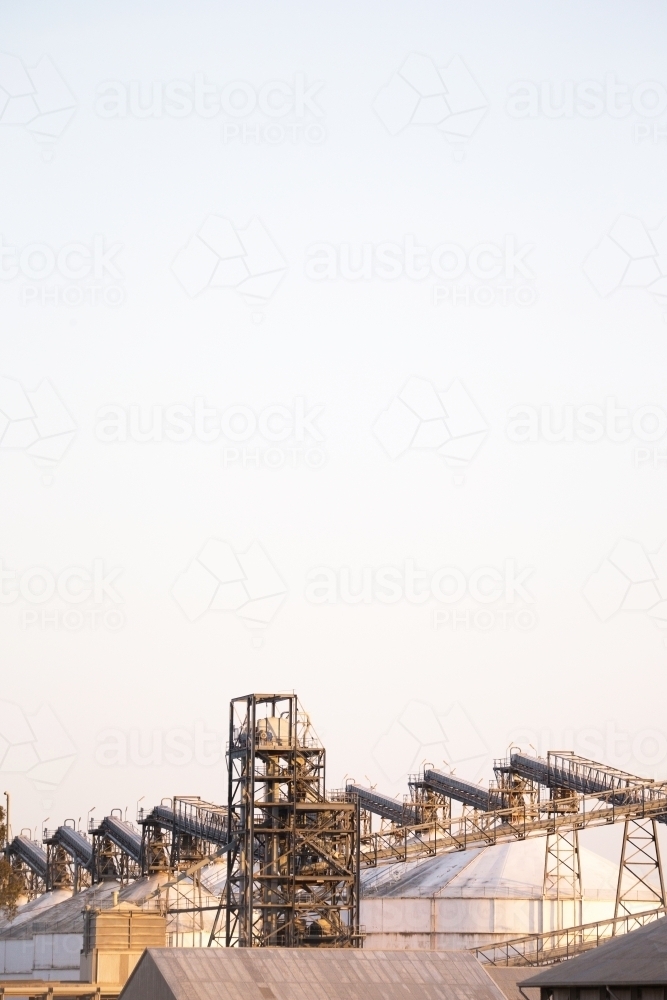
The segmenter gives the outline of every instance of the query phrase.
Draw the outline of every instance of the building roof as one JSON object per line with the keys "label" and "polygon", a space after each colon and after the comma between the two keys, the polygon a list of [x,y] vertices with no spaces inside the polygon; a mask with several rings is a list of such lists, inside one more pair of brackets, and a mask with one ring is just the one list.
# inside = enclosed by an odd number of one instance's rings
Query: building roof
{"label": "building roof", "polygon": [[[185,913],[170,915],[168,923],[168,933],[189,933],[195,930],[205,932],[211,930],[219,895],[222,890],[221,877],[223,866],[210,864],[203,871],[202,879],[203,895],[190,876],[181,879],[176,888],[165,889],[172,881],[172,876],[165,872],[139,878],[123,887],[116,881],[104,881],[73,895],[70,890],[59,890],[47,892],[20,907],[14,919],[0,924],[0,941],[10,939],[29,939],[36,934],[83,934],[83,912],[85,907],[106,909],[114,906],[114,893],[118,893],[118,903],[122,905],[126,903],[153,909],[159,908],[160,904],[170,903],[172,907],[187,906],[186,900],[195,897],[211,909],[196,915],[196,926],[194,915]],[[157,889],[161,889],[161,899],[156,898]]]}
{"label": "building roof", "polygon": [[6,930],[16,928],[29,921],[44,916],[46,911],[70,898],[72,894],[70,890],[55,890],[38,895],[20,906],[13,918],[4,917],[0,922],[0,938]]}
{"label": "building roof", "polygon": [[611,940],[592,951],[563,963],[556,965],[525,981],[524,985],[539,987],[621,986],[667,985],[667,918],[660,918],[651,924]]}
{"label": "building roof", "polygon": [[[362,896],[367,899],[379,897],[445,897],[542,898],[546,839],[540,837],[440,855],[429,858],[369,868],[361,872]],[[615,901],[619,866],[587,848],[580,848],[584,898]],[[632,898],[653,903],[656,897],[644,889],[635,892]]]}
{"label": "building roof", "polygon": [[150,949],[145,952],[121,994],[122,1000],[504,1000],[503,994],[471,955],[461,952],[364,951],[360,949],[293,949],[273,948],[251,949],[187,949]]}
{"label": "building roof", "polygon": [[540,993],[539,988],[527,988],[524,981],[534,976],[534,968],[526,967],[521,968],[513,967],[487,966],[483,966],[486,972],[500,989],[507,1000],[540,1000]]}

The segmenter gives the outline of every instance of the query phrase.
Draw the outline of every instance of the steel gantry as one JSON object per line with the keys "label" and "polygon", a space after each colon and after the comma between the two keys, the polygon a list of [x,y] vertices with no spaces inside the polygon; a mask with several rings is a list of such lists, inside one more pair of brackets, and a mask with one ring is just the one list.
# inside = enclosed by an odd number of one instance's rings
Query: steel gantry
{"label": "steel gantry", "polygon": [[[25,876],[28,894],[54,888],[78,888],[107,879],[123,882],[162,871],[171,877],[159,891],[170,914],[183,915],[202,936],[204,910],[217,912],[207,944],[233,946],[359,946],[361,939],[359,924],[359,868],[537,837],[545,838],[543,898],[555,900],[557,924],[579,924],[576,902],[582,899],[579,830],[622,822],[624,831],[613,928],[624,928],[637,889],[650,896],[656,911],[665,912],[667,904],[656,826],[667,821],[667,781],[652,781],[565,751],[550,751],[544,759],[513,749],[505,759],[494,761],[494,780],[484,787],[429,765],[409,779],[408,794],[400,800],[348,780],[345,791],[326,793],[326,754],[295,694],[252,694],[231,700],[227,752],[227,806],[219,806],[194,796],[175,796],[138,817],[141,833],[116,810],[88,830],[91,840],[69,821],[44,836],[45,852],[27,837],[14,838],[4,851]],[[218,879],[201,882],[204,868],[220,864],[227,870],[222,894]],[[573,916],[565,915],[565,901],[572,902]],[[460,803],[463,811],[454,816],[452,803]]]}
{"label": "steel gantry", "polygon": [[117,881],[124,885],[140,876],[142,872],[141,837],[131,824],[124,820],[121,809],[115,809],[97,825],[91,823],[89,831],[92,837],[92,864],[93,882]]}
{"label": "steel gantry", "polygon": [[23,892],[27,898],[31,899],[46,891],[48,867],[47,856],[41,845],[22,833],[20,836],[16,836],[4,849],[5,854],[8,858],[13,868],[20,876],[23,886]]}
{"label": "steel gantry", "polygon": [[165,800],[145,815],[141,815],[139,821],[142,828],[141,851],[143,875],[163,870],[178,871],[210,855],[221,845],[227,842],[227,809],[204,800],[197,796],[176,796],[172,799]]}
{"label": "steel gantry", "polygon": [[44,830],[43,842],[46,846],[47,865],[46,890],[69,888],[76,892],[91,885],[93,869],[93,850],[92,845],[85,835],[76,829],[75,820],[66,820],[64,824],[52,831]]}
{"label": "steel gantry", "polygon": [[236,843],[228,853],[226,892],[210,938],[230,946],[354,946],[360,943],[358,920],[359,875],[359,803],[350,794],[325,795],[325,752],[294,694],[252,694],[232,700],[230,707],[228,758],[228,837]]}
{"label": "steel gantry", "polygon": [[632,817],[625,820],[615,907],[615,918],[632,912],[628,902],[634,891],[640,888],[651,895],[656,907],[664,908],[667,904],[663,872],[656,824],[658,819],[651,817]]}
{"label": "steel gantry", "polygon": [[[656,824],[667,822],[667,782],[649,780],[581,757],[569,751],[552,751],[545,759],[518,752],[494,763],[495,780],[488,789],[429,767],[410,782],[415,814],[425,788],[464,805],[463,814],[454,818],[446,808],[411,822],[385,824],[378,832],[366,832],[361,836],[361,860],[364,865],[375,865],[540,836],[546,838],[543,895],[557,901],[557,920],[564,924],[563,904],[566,899],[574,903],[582,898],[581,872],[578,833],[583,829],[623,822],[624,832],[615,911],[617,918],[629,912],[626,901],[638,887],[649,891],[658,909],[667,906]],[[395,814],[401,804],[376,792],[349,786],[359,797],[364,809],[376,802],[375,811],[380,813],[382,800],[392,801]],[[402,807],[404,815],[410,815],[410,802]],[[576,922],[576,904],[572,919]]]}

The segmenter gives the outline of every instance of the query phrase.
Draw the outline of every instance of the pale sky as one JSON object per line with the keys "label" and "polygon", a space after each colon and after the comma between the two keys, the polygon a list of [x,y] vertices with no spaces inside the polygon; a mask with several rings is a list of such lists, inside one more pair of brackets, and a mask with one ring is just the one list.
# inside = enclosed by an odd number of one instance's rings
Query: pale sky
{"label": "pale sky", "polygon": [[222,801],[228,699],[252,690],[297,690],[327,748],[330,787],[351,776],[395,795],[407,791],[407,774],[428,761],[486,781],[512,741],[541,751],[568,748],[641,774],[667,776],[664,700],[667,624],[667,409],[664,368],[667,340],[667,76],[663,3],[442,3],[100,3],[7,0],[0,13],[1,302],[3,339],[0,391],[1,641],[0,773],[12,796],[13,830],[128,807],[181,793]]}

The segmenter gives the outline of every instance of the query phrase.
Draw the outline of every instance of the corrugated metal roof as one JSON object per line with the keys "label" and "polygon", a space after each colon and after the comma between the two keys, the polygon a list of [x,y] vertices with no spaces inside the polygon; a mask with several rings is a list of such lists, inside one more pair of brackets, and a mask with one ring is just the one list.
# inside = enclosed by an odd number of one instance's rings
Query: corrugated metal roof
{"label": "corrugated metal roof", "polygon": [[508,1000],[540,1000],[540,993],[539,988],[528,988],[524,985],[526,980],[534,975],[534,969],[528,968],[508,968],[489,966],[484,966],[485,970]]}
{"label": "corrugated metal roof", "polygon": [[45,915],[46,911],[70,898],[72,894],[71,890],[54,890],[35,897],[24,904],[19,908],[13,919],[4,919],[0,921],[0,938],[8,928],[14,929],[29,921]]}
{"label": "corrugated metal roof", "polygon": [[143,956],[121,994],[122,1000],[161,1000],[169,996],[176,1000],[504,1000],[503,994],[471,955],[461,952],[450,952],[366,951],[354,949],[149,949]]}
{"label": "corrugated metal roof", "polygon": [[617,986],[667,985],[667,918],[661,918],[655,922],[605,943],[593,951],[554,966],[527,980],[527,984],[541,987]]}
{"label": "corrugated metal roof", "polygon": [[112,892],[119,889],[118,883],[102,883],[61,901],[44,912],[37,911],[26,920],[18,921],[22,914],[20,910],[16,921],[0,930],[0,940],[19,939],[28,939],[37,933],[83,933],[83,908],[88,905],[99,907],[112,905]]}
{"label": "corrugated metal roof", "polygon": [[[168,873],[160,873],[138,879],[122,888],[118,882],[112,881],[100,883],[73,895],[68,891],[46,893],[34,900],[20,908],[14,920],[0,926],[0,940],[13,939],[29,939],[35,934],[60,934],[83,933],[83,910],[87,906],[103,909],[113,906],[113,893],[118,892],[120,902],[142,905],[146,899],[154,894],[156,889],[172,880]],[[195,889],[191,878],[184,878],[176,888],[163,893],[160,900],[154,898],[146,905],[155,908],[161,902],[175,908],[186,907],[185,897],[199,899],[199,890]],[[168,923],[169,933],[187,933],[195,929],[195,917],[190,914],[182,913],[170,916]],[[207,882],[222,891],[221,874],[224,870],[222,865],[211,865],[204,869],[207,874]],[[215,909],[196,916],[196,929],[210,930],[215,916]],[[200,899],[203,905],[217,906],[217,896],[208,896],[206,890]]]}
{"label": "corrugated metal roof", "polygon": [[[542,898],[546,841],[542,837],[453,853],[406,863],[402,862],[361,871],[362,896],[369,898],[384,897],[443,897]],[[586,848],[580,848],[584,897],[588,899],[615,900],[618,875],[618,865]],[[637,890],[631,899],[653,901],[655,897],[645,890]]]}
{"label": "corrugated metal roof", "polygon": [[[55,891],[38,897],[42,904],[38,907],[35,899],[19,910],[15,919],[0,927],[0,940],[15,939],[30,939],[34,934],[53,933],[83,933],[83,909],[88,906],[104,909],[113,906],[113,892],[119,892],[119,900],[132,903],[141,903],[150,892],[166,879],[165,874],[139,879],[122,888],[115,881],[103,882],[73,895],[69,892]],[[55,897],[52,901],[48,897]]]}

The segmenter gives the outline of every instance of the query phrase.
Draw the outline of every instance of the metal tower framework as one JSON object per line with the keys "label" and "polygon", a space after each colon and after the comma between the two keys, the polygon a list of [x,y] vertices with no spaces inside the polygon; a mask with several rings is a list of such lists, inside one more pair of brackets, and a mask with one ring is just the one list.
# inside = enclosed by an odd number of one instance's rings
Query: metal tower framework
{"label": "metal tower framework", "polygon": [[[228,843],[236,842],[228,853],[226,896],[221,902],[209,943],[245,947],[282,946],[357,946],[360,942],[358,919],[359,879],[359,804],[345,792],[325,796],[325,754],[294,694],[253,694],[232,700],[230,707],[228,758]],[[219,926],[224,911],[225,927]]]}
{"label": "metal tower framework", "polygon": [[141,843],[140,836],[129,823],[123,820],[122,810],[114,808],[109,816],[105,817],[97,827],[93,822],[88,829],[92,839],[92,882],[117,881],[123,886],[142,875],[140,859]]}
{"label": "metal tower framework", "polygon": [[[577,905],[583,898],[578,830],[563,829],[547,835],[546,844],[543,895],[544,899],[553,899],[556,903],[556,925],[558,929],[581,922],[581,910],[577,913]],[[572,908],[571,918],[567,919],[564,910],[568,903]]]}
{"label": "metal tower framework", "polygon": [[15,837],[4,849],[5,856],[9,858],[12,867],[22,881],[24,893],[28,899],[32,899],[46,891],[47,883],[48,865],[47,856],[40,845],[31,839],[30,835],[31,831],[27,830],[27,837],[22,830],[21,835]]}
{"label": "metal tower framework", "polygon": [[621,917],[632,913],[630,903],[633,893],[640,889],[651,894],[657,907],[664,908],[667,904],[656,823],[656,819],[629,819],[625,821],[614,917]]}
{"label": "metal tower framework", "polygon": [[181,871],[212,854],[222,845],[227,843],[227,809],[203,800],[198,796],[176,796],[172,799],[164,800],[146,815],[141,811],[138,822],[142,828],[141,850],[142,874],[150,874],[160,870]]}
{"label": "metal tower framework", "polygon": [[64,824],[53,831],[44,830],[43,842],[46,846],[47,867],[45,884],[46,890],[70,888],[76,893],[92,884],[92,847],[84,835],[76,829],[74,820],[66,820]]}

